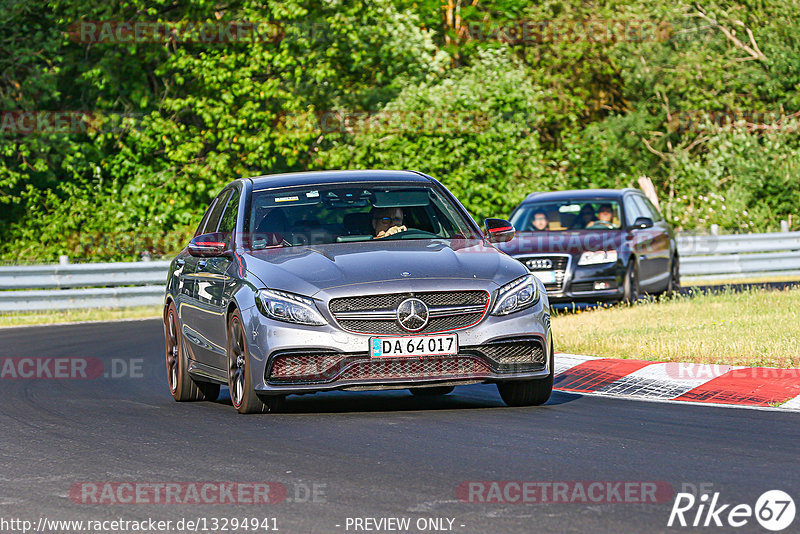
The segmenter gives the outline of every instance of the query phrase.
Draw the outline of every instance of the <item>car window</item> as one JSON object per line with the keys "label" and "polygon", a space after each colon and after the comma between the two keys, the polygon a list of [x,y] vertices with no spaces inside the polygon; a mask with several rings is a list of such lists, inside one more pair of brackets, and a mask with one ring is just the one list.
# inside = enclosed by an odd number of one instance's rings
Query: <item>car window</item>
{"label": "car window", "polygon": [[640,197],[644,201],[645,205],[650,213],[652,218],[654,222],[659,222],[663,220],[662,216],[658,210],[650,200],[646,197]]}
{"label": "car window", "polygon": [[634,195],[633,198],[637,206],[641,216],[649,218],[655,222],[655,218],[649,207],[645,197],[638,195]]}
{"label": "car window", "polygon": [[624,202],[625,212],[625,217],[627,225],[631,227],[637,218],[642,217],[649,217],[649,214],[646,212],[642,212],[642,208],[634,201],[635,197],[632,195],[625,198]]}
{"label": "car window", "polygon": [[228,197],[231,193],[231,189],[226,189],[218,195],[214,206],[201,233],[203,234],[216,232],[222,215],[223,210],[226,204]]}
{"label": "car window", "polygon": [[251,231],[250,240],[254,249],[276,246],[297,246],[329,244],[371,240],[376,238],[397,239],[451,239],[478,238],[469,223],[446,197],[433,188],[426,186],[417,186],[364,183],[357,185],[349,184],[323,185],[254,192],[247,217]]}
{"label": "car window", "polygon": [[534,215],[532,210],[528,209],[529,205],[521,205],[512,214],[509,220],[517,231],[525,231],[524,229],[530,228],[532,224],[532,220]]}
{"label": "car window", "polygon": [[216,203],[218,197],[215,197],[210,204],[204,214],[198,226],[194,235],[195,237],[202,234],[211,213]]}
{"label": "car window", "polygon": [[232,244],[233,236],[236,229],[236,225],[240,198],[239,192],[234,189],[220,222],[218,231],[226,234],[226,242],[229,247]]}

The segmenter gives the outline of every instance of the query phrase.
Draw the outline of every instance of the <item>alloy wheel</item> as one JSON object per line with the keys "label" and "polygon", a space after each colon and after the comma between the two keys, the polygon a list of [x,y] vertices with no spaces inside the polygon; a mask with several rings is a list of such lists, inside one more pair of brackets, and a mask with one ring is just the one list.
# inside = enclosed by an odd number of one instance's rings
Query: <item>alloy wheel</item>
{"label": "alloy wheel", "polygon": [[230,323],[228,360],[229,364],[229,386],[232,403],[237,408],[241,406],[244,395],[245,385],[245,375],[246,357],[243,336],[243,330],[238,317],[234,317]]}
{"label": "alloy wheel", "polygon": [[171,392],[174,394],[178,386],[178,361],[180,356],[179,347],[179,339],[177,333],[177,321],[174,312],[170,309],[168,313],[166,324],[166,363],[168,380]]}

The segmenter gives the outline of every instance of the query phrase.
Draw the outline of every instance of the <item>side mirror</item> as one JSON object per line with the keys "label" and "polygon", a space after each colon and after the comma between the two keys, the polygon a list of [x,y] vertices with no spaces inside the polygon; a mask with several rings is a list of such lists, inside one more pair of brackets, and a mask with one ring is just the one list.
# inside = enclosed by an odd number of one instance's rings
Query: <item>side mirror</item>
{"label": "side mirror", "polygon": [[643,229],[650,228],[654,226],[653,220],[647,217],[638,217],[634,222],[632,226],[633,229]]}
{"label": "side mirror", "polygon": [[516,231],[513,225],[506,220],[493,218],[487,218],[484,222],[484,235],[487,240],[492,243],[502,243],[510,241],[515,235]]}
{"label": "side mirror", "polygon": [[190,255],[198,257],[213,257],[225,255],[227,245],[225,235],[221,233],[211,233],[195,236],[190,242],[187,248]]}

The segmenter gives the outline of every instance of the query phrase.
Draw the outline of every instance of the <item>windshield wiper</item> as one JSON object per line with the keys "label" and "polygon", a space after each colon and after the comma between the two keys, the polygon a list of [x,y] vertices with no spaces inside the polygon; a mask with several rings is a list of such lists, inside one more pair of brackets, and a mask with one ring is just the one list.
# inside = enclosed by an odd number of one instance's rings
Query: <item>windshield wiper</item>
{"label": "windshield wiper", "polygon": [[293,245],[289,242],[283,239],[280,244],[271,245],[267,245],[265,240],[263,243],[259,242],[253,243],[253,250],[263,250],[267,249],[276,248],[292,247]]}

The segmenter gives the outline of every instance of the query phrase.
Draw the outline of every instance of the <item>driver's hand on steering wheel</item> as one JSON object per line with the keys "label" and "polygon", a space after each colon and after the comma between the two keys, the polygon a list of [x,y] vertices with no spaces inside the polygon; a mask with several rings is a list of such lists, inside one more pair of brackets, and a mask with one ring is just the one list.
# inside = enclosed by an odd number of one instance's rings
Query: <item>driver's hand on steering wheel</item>
{"label": "driver's hand on steering wheel", "polygon": [[400,226],[393,226],[386,230],[378,232],[374,239],[384,238],[407,230],[407,228],[404,224]]}

